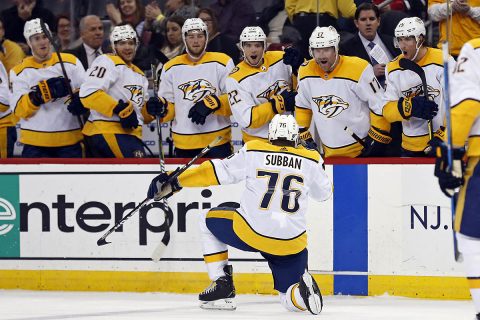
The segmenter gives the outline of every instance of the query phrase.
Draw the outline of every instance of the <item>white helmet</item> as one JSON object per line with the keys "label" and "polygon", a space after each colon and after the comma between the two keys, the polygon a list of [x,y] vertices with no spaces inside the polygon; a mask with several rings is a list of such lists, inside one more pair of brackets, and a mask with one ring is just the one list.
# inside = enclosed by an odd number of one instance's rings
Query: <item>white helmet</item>
{"label": "white helmet", "polygon": [[123,41],[131,39],[135,39],[135,50],[137,50],[139,43],[136,31],[134,29],[131,25],[128,24],[114,27],[110,35],[110,40],[113,51],[116,53],[115,47],[115,43],[119,41]]}
{"label": "white helmet", "polygon": [[[187,53],[190,56],[194,58],[198,58],[202,56],[206,50],[206,48],[208,41],[208,29],[205,23],[202,19],[198,18],[188,18],[184,23],[182,27],[182,37]],[[205,46],[202,53],[197,57],[192,56],[189,51],[186,41],[186,38],[187,34],[191,31],[195,31],[204,32],[206,39]]]}
{"label": "white helmet", "polygon": [[[42,30],[41,22],[40,18],[36,18],[28,21],[25,23],[24,30],[23,34],[26,40],[30,47],[30,37],[37,34],[44,33],[43,28]],[[47,31],[51,34],[50,30],[47,24],[45,24]]]}
{"label": "white helmet", "polygon": [[299,132],[299,128],[296,120],[292,115],[280,114],[276,114],[270,122],[269,127],[268,138],[270,142],[277,139],[281,138],[290,141],[294,142],[294,146],[297,147],[298,143]]}
{"label": "white helmet", "polygon": [[395,34],[394,43],[395,47],[399,48],[398,37],[415,37],[416,43],[416,52],[412,60],[415,60],[424,41],[420,42],[420,35],[426,36],[426,31],[424,23],[420,18],[416,17],[409,17],[401,20],[396,27],[394,33]]}
{"label": "white helmet", "polygon": [[[240,36],[240,48],[243,54],[244,57],[245,55],[243,46],[245,42],[263,42],[263,53],[266,51],[266,40],[267,38],[264,32],[261,27],[255,26],[248,26],[243,29],[243,30]],[[245,62],[250,65],[254,67],[256,67],[259,65],[251,65],[248,61],[248,59],[244,59]],[[259,59],[259,63],[261,63],[263,58],[263,54],[260,60]]]}
{"label": "white helmet", "polygon": [[312,49],[318,48],[322,48],[335,47],[335,50],[338,54],[338,48],[340,40],[340,36],[337,31],[332,25],[328,27],[316,27],[312,33],[309,39],[309,52],[312,58],[313,57],[313,53]]}

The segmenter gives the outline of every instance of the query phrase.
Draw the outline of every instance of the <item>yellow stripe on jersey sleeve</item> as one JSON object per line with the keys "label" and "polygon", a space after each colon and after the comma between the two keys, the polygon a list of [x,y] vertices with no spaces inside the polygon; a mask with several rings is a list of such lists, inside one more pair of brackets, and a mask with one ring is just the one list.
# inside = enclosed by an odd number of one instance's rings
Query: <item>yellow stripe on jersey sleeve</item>
{"label": "yellow stripe on jersey sleeve", "polygon": [[272,107],[272,102],[271,104],[268,100],[267,102],[255,106],[251,108],[250,123],[247,127],[250,128],[259,128],[266,124],[267,123],[269,123],[271,119],[275,116],[275,114]]}
{"label": "yellow stripe on jersey sleeve", "polygon": [[383,117],[390,123],[398,121],[402,121],[404,120],[400,113],[398,109],[398,101],[389,101],[383,108]]}
{"label": "yellow stripe on jersey sleeve", "polygon": [[232,113],[228,99],[228,94],[223,94],[217,97],[220,101],[220,108],[214,111],[214,114],[220,116],[225,116],[227,117],[232,115]]}
{"label": "yellow stripe on jersey sleeve", "polygon": [[469,134],[471,128],[474,122],[480,114],[480,101],[476,100],[468,99],[462,101],[458,104],[452,107],[451,115],[452,117],[452,141],[455,146],[459,147],[464,146]]}
{"label": "yellow stripe on jersey sleeve", "polygon": [[311,109],[301,108],[297,106],[295,108],[295,117],[300,128],[306,128],[308,129],[310,127],[313,113]]}
{"label": "yellow stripe on jersey sleeve", "polygon": [[469,44],[475,49],[476,49],[480,48],[480,38],[477,38],[473,39],[467,42]]}
{"label": "yellow stripe on jersey sleeve", "polygon": [[19,99],[16,106],[14,110],[14,114],[19,118],[23,118],[26,119],[32,116],[35,112],[39,110],[40,107],[38,107],[32,103],[30,99],[28,94],[25,94]]}
{"label": "yellow stripe on jersey sleeve", "polygon": [[167,107],[167,114],[161,120],[162,123],[171,121],[174,119],[175,115],[175,104],[170,102],[168,102]]}
{"label": "yellow stripe on jersey sleeve", "polygon": [[190,168],[178,176],[178,180],[181,187],[204,187],[216,185],[220,184],[217,177],[213,163],[210,161],[206,161],[199,166],[195,168]]}
{"label": "yellow stripe on jersey sleeve", "polygon": [[141,109],[141,113],[143,117],[145,125],[155,120],[155,116],[150,115],[147,111],[146,108],[146,103],[144,103]]}
{"label": "yellow stripe on jersey sleeve", "polygon": [[391,128],[391,124],[382,116],[380,116],[370,111],[370,116],[371,126],[384,131],[389,132],[390,132]]}
{"label": "yellow stripe on jersey sleeve", "polygon": [[113,110],[119,102],[102,90],[98,90],[85,97],[81,97],[81,101],[84,107],[90,109],[97,111],[102,114],[108,117],[113,117]]}
{"label": "yellow stripe on jersey sleeve", "polygon": [[10,105],[7,105],[0,103],[0,112],[4,112],[8,110],[9,106]]}

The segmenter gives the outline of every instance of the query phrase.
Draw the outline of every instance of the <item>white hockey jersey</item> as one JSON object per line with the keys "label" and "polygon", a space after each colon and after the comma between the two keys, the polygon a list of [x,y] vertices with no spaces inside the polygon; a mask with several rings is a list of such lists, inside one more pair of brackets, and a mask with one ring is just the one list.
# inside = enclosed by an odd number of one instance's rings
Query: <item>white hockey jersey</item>
{"label": "white hockey jersey", "polygon": [[180,185],[186,187],[231,184],[246,180],[246,187],[240,201],[240,208],[233,214],[233,228],[238,237],[252,247],[264,252],[277,255],[288,255],[298,253],[307,246],[306,223],[306,213],[309,196],[318,201],[323,201],[329,199],[332,193],[332,184],[322,167],[323,161],[318,152],[300,147],[296,148],[280,146],[276,146],[261,140],[253,140],[246,143],[237,153],[223,160],[217,159],[206,162],[194,169],[189,169],[179,176]]}
{"label": "white hockey jersey", "polygon": [[[111,54],[105,54],[96,58],[86,73],[85,81],[80,88],[80,95],[83,105],[91,111],[89,118],[84,128],[83,133],[88,136],[107,133],[112,134],[127,134],[134,135],[141,139],[143,119],[142,109],[148,98],[148,81],[143,72],[133,64],[127,65],[119,56]],[[133,105],[139,121],[139,126],[134,129],[124,129],[121,125],[119,116],[113,113],[113,109],[117,106],[119,100],[130,101]]]}
{"label": "white hockey jersey", "polygon": [[11,93],[9,87],[9,83],[7,73],[5,67],[0,60],[0,128],[6,126],[11,122],[7,120],[11,118],[12,112],[10,105],[10,99]]}
{"label": "white hockey jersey", "polygon": [[480,156],[480,73],[477,68],[480,64],[480,37],[466,43],[462,48],[457,60],[457,64],[451,77],[450,86],[450,90],[452,111],[452,139],[454,146],[459,147],[464,146],[468,138],[468,143],[467,156]]}
{"label": "white hockey jersey", "polygon": [[370,111],[381,117],[381,103],[383,91],[374,74],[372,66],[366,61],[357,57],[339,56],[338,64],[332,72],[328,73],[324,72],[312,58],[299,68],[299,76],[298,93],[296,97],[296,117],[300,127],[310,127],[312,116],[325,152],[326,157],[338,156],[355,157],[359,155],[363,147],[343,129],[347,126],[362,139],[367,136],[370,126]]}
{"label": "white hockey jersey", "polygon": [[[32,87],[38,85],[39,81],[57,77],[63,77],[61,66],[56,54],[52,54],[52,56],[49,60],[39,63],[32,57],[25,58],[21,63],[10,70],[10,79],[12,86],[12,93],[10,104],[14,109],[14,113],[20,120],[20,142],[36,146],[51,147],[56,147],[76,144],[84,138],[81,132],[80,124],[77,118],[68,111],[67,106],[70,97],[68,96],[48,102],[38,107],[31,102],[29,96]],[[74,56],[70,54],[60,53],[73,90],[78,89],[83,81],[85,71],[80,61]]]}
{"label": "white hockey jersey", "polygon": [[[386,90],[383,103],[383,115],[387,121],[391,122],[398,121],[402,121],[403,132],[402,139],[402,148],[411,151],[423,151],[427,146],[430,139],[429,134],[428,124],[426,120],[413,117],[408,120],[404,120],[400,115],[397,105],[399,99],[403,97],[423,95],[423,87],[420,77],[412,71],[402,69],[399,65],[399,60],[403,57],[403,53],[387,64],[386,71]],[[445,110],[443,100],[443,58],[441,50],[434,48],[429,48],[425,55],[417,64],[422,67],[425,72],[429,98],[437,103],[439,107],[439,111],[432,121],[432,126],[434,132],[444,125]],[[451,56],[449,60],[449,65],[453,67],[456,63]]]}
{"label": "white hockey jersey", "polygon": [[171,60],[164,65],[160,80],[158,96],[165,98],[170,104],[169,112],[162,122],[173,120],[172,127],[172,136],[175,146],[181,149],[199,149],[205,147],[218,136],[223,136],[225,142],[231,142],[231,130],[230,111],[223,113],[215,112],[207,117],[204,125],[194,124],[188,116],[189,111],[194,104],[202,100],[210,94],[219,97],[226,92],[225,80],[234,66],[232,59],[223,53],[211,52],[206,52],[199,61],[193,62],[189,59],[187,54],[180,55]]}
{"label": "white hockey jersey", "polygon": [[266,51],[264,57],[264,63],[258,67],[252,67],[243,61],[239,63],[229,76],[227,80],[227,88],[229,96],[229,101],[234,118],[242,128],[243,138],[244,142],[259,138],[268,139],[268,124],[275,114],[273,111],[271,104],[268,100],[286,89],[293,89],[291,66],[283,64],[283,51]]}

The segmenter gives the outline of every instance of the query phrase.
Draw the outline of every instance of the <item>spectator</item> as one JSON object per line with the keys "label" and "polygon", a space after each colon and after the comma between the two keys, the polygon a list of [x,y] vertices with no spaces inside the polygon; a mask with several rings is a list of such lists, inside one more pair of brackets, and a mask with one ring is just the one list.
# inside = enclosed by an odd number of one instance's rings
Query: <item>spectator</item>
{"label": "spectator", "polygon": [[115,26],[126,24],[130,24],[136,31],[138,36],[142,39],[144,28],[145,10],[141,0],[117,0],[115,5],[112,3],[108,3],[106,6],[106,11],[114,27]]}
{"label": "spectator", "polygon": [[376,5],[381,7],[381,14],[390,10],[403,11],[405,10],[405,5],[404,0],[393,0],[390,4],[379,6],[383,3],[387,1],[388,0],[373,0],[372,3]]}
{"label": "spectator", "polygon": [[237,42],[242,31],[246,26],[255,25],[256,20],[255,11],[250,1],[246,0],[217,0],[217,2],[212,4],[210,8],[218,19],[218,29],[221,33],[230,38],[236,43]]}
{"label": "spectator", "polygon": [[288,18],[288,16],[285,10],[285,0],[276,0],[269,6],[264,8],[258,19],[258,24],[265,32],[267,36],[267,43],[270,44],[280,43],[281,42],[280,38],[282,34],[282,30]]}
{"label": "spectator", "polygon": [[99,17],[94,15],[89,15],[82,18],[79,25],[80,33],[81,38],[82,42],[79,46],[65,52],[71,53],[76,56],[81,62],[85,69],[89,68],[95,59],[97,57],[105,52],[104,48],[102,48],[102,44],[104,39],[104,32],[103,25]]}
{"label": "spectator", "polygon": [[[457,57],[463,44],[474,38],[480,37],[480,5],[478,1],[472,1],[470,3],[466,0],[452,0],[452,12],[451,27],[456,32],[450,32],[450,36],[449,43],[452,56]],[[439,22],[440,26],[440,37],[438,43],[438,47],[441,48],[442,44],[446,39],[446,33],[447,5],[445,0],[429,0],[428,5],[428,14],[431,20]],[[476,6],[470,6],[472,2],[476,4]]]}
{"label": "spectator", "polygon": [[[368,61],[373,67],[375,75],[383,86],[385,79],[385,71],[386,63],[401,53],[399,49],[394,47],[394,38],[390,36],[381,34],[377,32],[381,22],[379,9],[376,5],[369,3],[362,3],[357,9],[355,13],[355,25],[359,32],[352,38],[340,44],[340,55],[356,56]],[[378,52],[383,53],[385,60],[379,61],[372,57],[371,53],[374,48]]]}
{"label": "spectator", "polygon": [[70,80],[70,84],[66,81],[56,55],[52,54],[51,44],[40,24],[40,19],[37,18],[26,22],[24,32],[26,41],[31,48],[33,56],[25,58],[22,62],[10,71],[10,79],[12,86],[12,96],[9,104],[14,107],[14,113],[20,120],[20,140],[24,145],[22,156],[30,158],[48,157],[61,158],[79,158],[83,156],[83,150],[81,142],[83,138],[79,121],[68,111],[83,108],[77,94],[69,97],[68,85],[77,90],[83,81],[85,71],[79,60],[71,54],[61,53],[67,75]]}
{"label": "spectator", "polygon": [[317,4],[318,6],[318,18],[319,22],[318,26],[323,27],[333,26],[338,30],[337,20],[340,16],[346,18],[353,18],[356,10],[356,6],[353,0],[327,0],[323,1],[311,0],[286,0],[285,7],[290,20],[295,28],[299,31],[302,37],[299,46],[302,51],[303,58],[309,58],[308,50],[309,44],[308,40],[312,32],[317,26]]}
{"label": "spectator", "polygon": [[38,5],[36,0],[15,0],[15,5],[10,8],[3,11],[0,14],[3,20],[5,29],[5,38],[11,40],[20,44],[25,53],[29,53],[29,48],[27,45],[23,36],[23,32],[24,26],[27,20],[38,18],[42,19],[50,28],[52,30],[56,30],[55,17],[51,11]]}
{"label": "spectator", "polygon": [[56,22],[57,26],[57,37],[59,41],[61,51],[66,51],[64,50],[70,49],[72,35],[71,34],[71,23],[70,18],[66,15],[59,15],[57,18]]}
{"label": "spectator", "polygon": [[199,9],[198,18],[203,20],[207,26],[209,35],[207,48],[206,50],[210,52],[221,52],[226,54],[231,57],[234,63],[235,64],[239,63],[239,50],[234,41],[233,41],[228,37],[221,33],[218,29],[218,21],[215,15],[211,9],[207,8]]}
{"label": "spectator", "polygon": [[160,51],[170,60],[179,55],[183,53],[185,48],[182,38],[182,28],[185,21],[182,17],[178,16],[174,16],[167,18],[166,24],[166,40]]}
{"label": "spectator", "polygon": [[5,32],[3,19],[0,16],[0,60],[6,69],[7,73],[15,66],[21,62],[25,56],[24,52],[20,46],[14,42],[5,38]]}

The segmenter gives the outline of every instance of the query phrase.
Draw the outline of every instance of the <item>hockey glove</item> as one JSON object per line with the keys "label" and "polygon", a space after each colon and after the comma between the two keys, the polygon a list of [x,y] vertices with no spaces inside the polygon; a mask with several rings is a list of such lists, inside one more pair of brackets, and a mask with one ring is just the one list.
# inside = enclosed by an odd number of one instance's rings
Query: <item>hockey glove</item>
{"label": "hockey glove", "polygon": [[155,96],[154,97],[150,97],[146,104],[146,109],[149,114],[153,116],[157,116],[161,118],[165,117],[168,111],[168,103],[165,98]]}
{"label": "hockey glove", "polygon": [[423,96],[416,96],[412,98],[410,97],[400,98],[397,105],[399,111],[402,117],[407,120],[413,117],[429,120],[434,118],[438,111],[438,106],[435,102],[428,99]]}
{"label": "hockey glove", "polygon": [[385,155],[387,146],[392,140],[392,139],[388,132],[379,129],[375,127],[371,127],[365,140],[366,147],[362,150],[361,157],[380,157]]}
{"label": "hockey glove", "polygon": [[427,146],[424,150],[425,154],[429,156],[430,157],[435,157],[436,152],[436,148],[445,141],[445,127],[441,126],[433,135],[432,139],[428,142]]}
{"label": "hockey glove", "polygon": [[88,109],[85,108],[82,103],[79,97],[79,93],[77,92],[78,93],[74,93],[68,103],[67,108],[70,113],[75,116],[79,116],[84,114],[88,112]]}
{"label": "hockey glove", "polygon": [[160,201],[164,198],[169,198],[175,193],[181,190],[183,188],[179,185],[178,178],[175,178],[169,181],[170,177],[174,175],[179,169],[177,168],[176,170],[170,173],[162,173],[153,179],[150,184],[147,194],[147,197],[156,201]]}
{"label": "hockey glove", "polygon": [[202,100],[195,103],[189,111],[188,116],[193,123],[202,125],[205,123],[206,117],[212,113],[220,108],[221,103],[218,97],[214,95],[209,95]]}
{"label": "hockey glove", "polygon": [[301,66],[304,61],[304,60],[299,50],[293,47],[289,47],[284,50],[283,60],[284,64],[289,65],[293,68],[292,69],[293,74],[297,75],[299,67]]}
{"label": "hockey glove", "polygon": [[304,142],[305,143],[301,145],[303,145],[308,149],[310,149],[318,151],[318,146],[314,140],[310,132],[311,131],[309,131],[305,129],[301,129],[300,131],[300,135],[299,136],[300,140]]}
{"label": "hockey glove", "polygon": [[136,128],[139,124],[136,112],[135,111],[134,107],[131,102],[127,103],[120,99],[117,105],[113,110],[113,112],[119,116],[121,125],[125,129],[132,129]]}
{"label": "hockey glove", "polygon": [[40,81],[37,86],[33,86],[33,91],[29,95],[31,100],[34,105],[39,106],[52,100],[55,99],[67,96],[69,93],[69,85],[66,80],[62,77],[58,77]]}
{"label": "hockey glove", "polygon": [[451,169],[448,165],[448,153],[447,145],[442,141],[436,148],[436,159],[434,175],[438,177],[440,188],[445,195],[450,198],[454,195],[456,187],[457,188],[464,184],[464,179],[463,174],[465,170],[465,165],[463,160],[465,153],[465,148],[453,148],[453,164]]}
{"label": "hockey glove", "polygon": [[297,94],[297,92],[288,90],[284,90],[283,92],[278,95],[274,95],[269,101],[271,103],[273,111],[277,114],[281,114],[287,111],[293,112],[295,109],[295,97]]}

